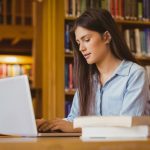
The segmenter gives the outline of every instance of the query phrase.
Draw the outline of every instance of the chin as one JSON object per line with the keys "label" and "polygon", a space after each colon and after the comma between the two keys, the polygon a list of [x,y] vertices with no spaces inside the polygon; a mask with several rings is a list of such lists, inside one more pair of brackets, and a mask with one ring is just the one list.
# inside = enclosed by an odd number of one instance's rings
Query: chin
{"label": "chin", "polygon": [[87,63],[90,65],[94,64],[96,62],[90,61],[87,60]]}

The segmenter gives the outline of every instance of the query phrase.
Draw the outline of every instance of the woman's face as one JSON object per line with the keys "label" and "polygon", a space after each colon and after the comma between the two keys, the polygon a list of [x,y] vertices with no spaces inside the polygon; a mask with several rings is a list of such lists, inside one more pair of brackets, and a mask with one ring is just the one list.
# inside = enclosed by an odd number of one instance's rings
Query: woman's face
{"label": "woman's face", "polygon": [[105,37],[101,38],[103,37],[97,32],[83,28],[83,27],[78,26],[76,30],[75,31],[76,42],[77,42],[79,46],[79,50],[80,50],[86,60],[88,64],[93,64],[93,63],[97,64],[101,62],[102,61],[104,60],[107,55],[109,50],[108,49],[107,43],[108,43],[107,39]]}

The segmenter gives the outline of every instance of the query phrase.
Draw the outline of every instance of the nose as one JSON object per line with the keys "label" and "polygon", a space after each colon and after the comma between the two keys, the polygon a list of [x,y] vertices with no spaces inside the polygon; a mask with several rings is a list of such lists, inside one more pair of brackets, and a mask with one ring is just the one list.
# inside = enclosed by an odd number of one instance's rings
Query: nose
{"label": "nose", "polygon": [[80,43],[79,49],[81,52],[86,50],[85,46],[83,45],[85,44]]}

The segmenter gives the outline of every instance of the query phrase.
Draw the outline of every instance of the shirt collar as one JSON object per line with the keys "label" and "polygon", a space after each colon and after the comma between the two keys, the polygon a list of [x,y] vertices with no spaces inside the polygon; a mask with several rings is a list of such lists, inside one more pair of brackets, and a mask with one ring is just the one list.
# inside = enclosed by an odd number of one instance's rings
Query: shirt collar
{"label": "shirt collar", "polygon": [[115,73],[115,74],[123,76],[128,76],[132,65],[133,65],[133,62],[124,60],[122,60],[122,61],[118,67]]}
{"label": "shirt collar", "polygon": [[[132,65],[133,65],[133,62],[125,60],[122,60],[122,61],[116,69],[112,76],[111,75],[110,79],[108,79],[105,83],[105,84],[110,80],[116,75],[124,76],[128,76]],[[95,75],[94,78],[97,83],[97,79]],[[98,85],[99,89],[101,85],[100,84],[99,82]]]}

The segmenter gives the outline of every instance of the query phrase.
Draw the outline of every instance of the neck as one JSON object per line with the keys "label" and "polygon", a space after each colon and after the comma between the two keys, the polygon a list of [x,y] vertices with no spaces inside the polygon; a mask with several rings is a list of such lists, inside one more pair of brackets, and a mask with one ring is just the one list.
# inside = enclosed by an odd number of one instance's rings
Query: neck
{"label": "neck", "polygon": [[103,77],[106,79],[108,79],[119,65],[121,62],[121,60],[116,58],[117,57],[114,57],[110,52],[105,58],[96,64],[97,67],[100,75],[100,78],[104,78]]}

